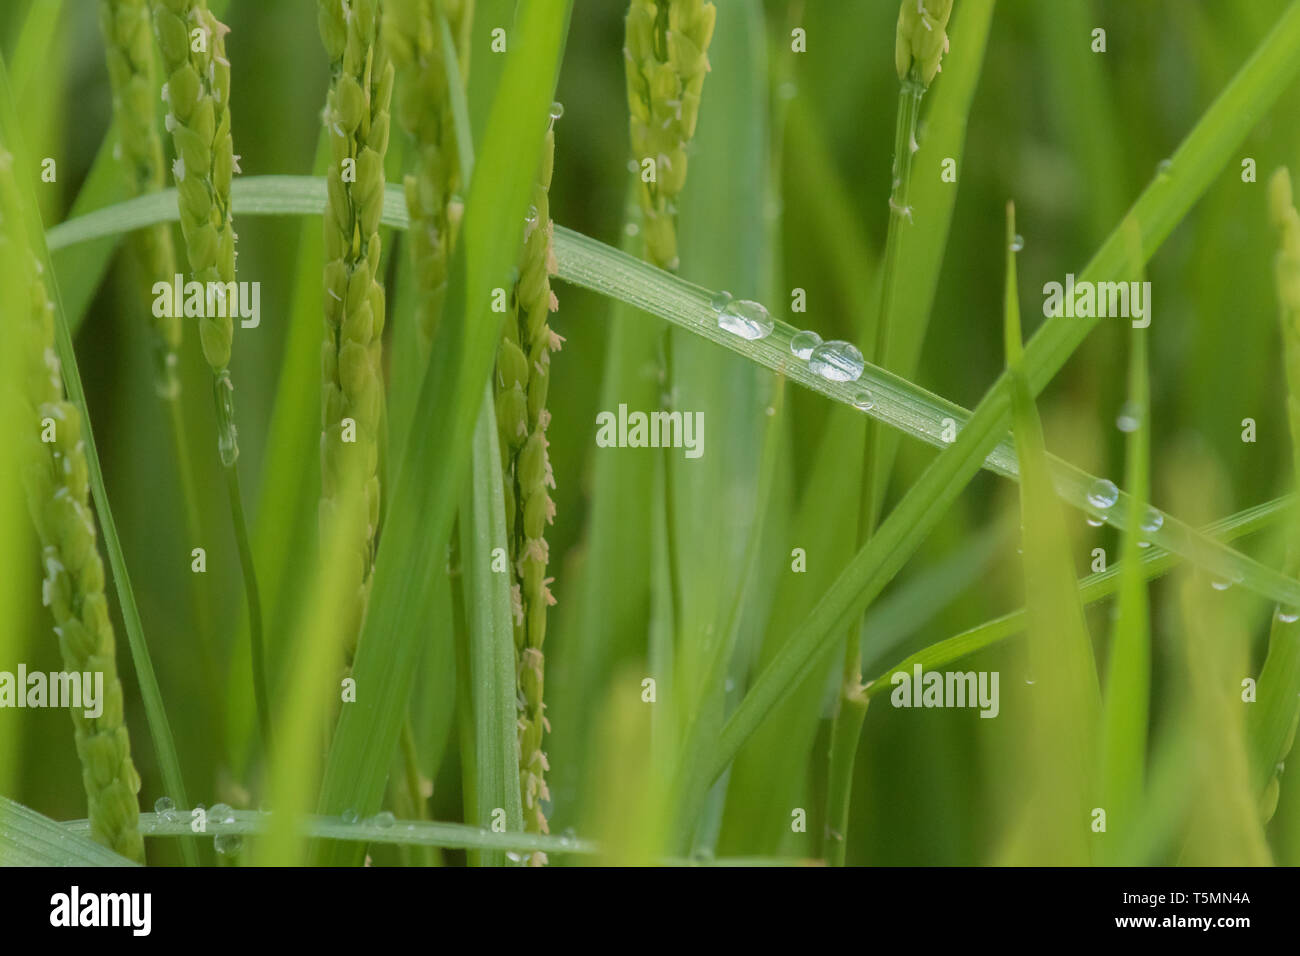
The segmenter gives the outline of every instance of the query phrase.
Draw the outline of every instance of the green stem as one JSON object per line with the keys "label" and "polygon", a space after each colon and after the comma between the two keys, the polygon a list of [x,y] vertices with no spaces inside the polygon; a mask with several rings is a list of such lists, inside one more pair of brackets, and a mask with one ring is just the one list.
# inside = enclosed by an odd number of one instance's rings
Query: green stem
{"label": "green stem", "polygon": [[234,530],[249,613],[253,687],[260,731],[264,752],[270,754],[272,736],[269,715],[268,695],[264,661],[264,648],[260,599],[240,489],[237,467],[232,462],[224,468]]}
{"label": "green stem", "polygon": [[[847,636],[839,703],[832,722],[824,847],[828,864],[843,865],[847,840],[848,812],[851,801],[854,761],[867,707],[861,672],[860,629],[854,625]],[[914,67],[902,82],[899,94],[892,171],[889,220],[880,297],[875,323],[875,340],[865,357],[874,363],[888,353],[890,330],[895,309],[898,265],[905,222],[911,224],[910,189],[921,101],[926,89]],[[864,494],[859,506],[859,548],[867,543],[877,523],[888,476],[886,464],[877,458],[878,423],[873,419],[868,421],[863,449]]]}
{"label": "green stem", "polygon": [[851,639],[845,665],[846,674],[852,675],[842,687],[839,705],[832,727],[830,753],[830,766],[823,852],[827,863],[832,866],[843,866],[845,861],[854,766],[862,728],[865,721],[869,700],[861,681],[861,658],[858,642]]}

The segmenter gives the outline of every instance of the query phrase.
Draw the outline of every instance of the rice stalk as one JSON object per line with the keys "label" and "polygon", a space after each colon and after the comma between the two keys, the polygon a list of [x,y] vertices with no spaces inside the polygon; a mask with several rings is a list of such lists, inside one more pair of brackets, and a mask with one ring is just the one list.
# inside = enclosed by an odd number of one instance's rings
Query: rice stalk
{"label": "rice stalk", "polygon": [[[374,543],[380,515],[379,449],[384,410],[382,335],[385,319],[385,293],[381,282],[379,226],[384,194],[383,166],[389,136],[389,108],[395,75],[382,43],[380,0],[319,0],[319,29],[331,65],[331,83],[325,115],[332,157],[327,178],[329,201],[324,220],[324,341],[322,351],[322,495],[318,511],[323,541],[345,510],[361,509],[360,536],[345,558],[348,572],[343,587],[356,596],[346,608],[347,659],[350,666],[368,601],[374,561]],[[357,500],[343,499],[343,489],[354,484],[344,476],[354,472],[363,491]]]}
{"label": "rice stalk", "polygon": [[[647,259],[663,269],[675,270],[679,265],[676,229],[677,199],[685,185],[688,161],[687,150],[695,132],[704,80],[710,68],[707,54],[715,23],[716,7],[706,0],[632,0],[626,20],[626,45],[624,49],[632,148],[639,175],[638,198],[643,216],[643,231]],[[652,173],[646,161],[653,161]]]}
{"label": "rice stalk", "polygon": [[83,707],[70,707],[93,839],[134,861],[143,863],[144,851],[138,824],[140,778],[132,761],[116,661],[115,639],[105,592],[104,566],[98,551],[95,519],[90,503],[89,474],[80,412],[66,395],[55,345],[54,307],[43,277],[43,268],[28,242],[20,214],[12,155],[0,145],[0,271],[6,291],[4,323],[20,348],[21,379],[8,387],[19,389],[27,427],[23,429],[24,480],[29,509],[42,550],[41,559],[45,572],[41,598],[52,614],[64,670],[77,676],[102,675],[101,712],[92,718]]}
{"label": "rice stalk", "polygon": [[[164,156],[153,99],[156,91],[155,63],[148,0],[101,0],[100,17],[112,94],[113,111],[119,138],[114,150],[121,164],[129,193],[134,196],[157,192],[165,187]],[[190,542],[202,541],[202,526],[198,511],[198,499],[186,432],[178,365],[182,331],[180,315],[157,315],[157,310],[151,309],[155,390],[166,406],[185,514],[186,530]],[[149,281],[170,281],[176,273],[176,260],[170,227],[163,222],[135,232],[131,240],[136,257]],[[204,667],[215,673],[209,610],[205,591],[195,577],[189,582]]]}
{"label": "rice stalk", "polygon": [[[559,308],[550,280],[557,270],[548,197],[554,162],[554,123],[559,111],[552,108],[552,125],[544,139],[541,164],[526,221],[523,251],[498,354],[495,382],[495,408],[503,471],[516,657],[520,788],[526,832],[549,833],[542,802],[551,799],[544,775],[549,768],[541,740],[550,727],[544,712],[544,645],[548,607],[555,603],[546,574],[549,551],[544,529],[554,521],[555,505],[547,490],[555,487],[545,434],[551,418],[546,403],[552,352],[558,350],[563,339],[548,326],[549,313]],[[544,865],[546,854],[538,852],[528,858],[531,865]]]}
{"label": "rice stalk", "polygon": [[403,180],[411,223],[408,239],[417,279],[416,320],[421,348],[427,353],[446,300],[449,258],[463,210],[465,171],[461,169],[439,14],[445,19],[455,41],[462,86],[467,81],[469,66],[468,34],[474,11],[474,0],[393,0],[385,6],[385,39],[396,74],[397,97],[395,108],[397,119],[412,141],[411,168]]}
{"label": "rice stalk", "polygon": [[[230,30],[209,11],[206,0],[153,0],[154,29],[167,78],[162,93],[170,108],[165,125],[171,133],[176,156],[172,166],[178,194],[179,217],[193,279],[201,283],[220,283],[223,290],[232,290],[235,279],[236,235],[232,227],[231,182],[238,167],[231,136],[230,97],[230,64],[225,55],[224,37]],[[214,310],[214,296],[207,296],[208,307],[198,321],[201,349],[214,375],[213,390],[217,420],[219,456],[222,462],[250,618],[253,680],[258,720],[264,746],[269,750],[270,734],[269,706],[265,675],[260,602],[236,464],[239,452],[234,415],[234,386],[228,369],[233,339],[233,303],[225,291],[227,308]]]}

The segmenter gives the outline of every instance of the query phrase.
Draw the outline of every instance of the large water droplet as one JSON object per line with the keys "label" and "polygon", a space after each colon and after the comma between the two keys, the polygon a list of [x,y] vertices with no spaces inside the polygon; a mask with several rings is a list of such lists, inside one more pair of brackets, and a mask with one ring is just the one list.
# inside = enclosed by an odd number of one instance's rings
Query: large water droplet
{"label": "large water droplet", "polygon": [[711,297],[710,306],[715,312],[721,312],[732,302],[733,298],[732,294],[728,291],[724,290],[720,290]]}
{"label": "large water droplet", "polygon": [[1094,507],[1105,511],[1114,506],[1118,499],[1119,492],[1114,483],[1107,479],[1098,479],[1090,486],[1087,496],[1088,503]]}
{"label": "large water droplet", "polygon": [[214,848],[217,853],[223,856],[234,856],[238,854],[242,848],[243,840],[242,836],[238,834],[228,833],[224,834],[219,834],[214,837]]}
{"label": "large water droplet", "polygon": [[1141,412],[1136,403],[1126,402],[1121,408],[1117,416],[1116,425],[1119,430],[1126,433],[1132,433],[1140,426]]}
{"label": "large water droplet", "polygon": [[822,344],[822,340],[819,334],[811,330],[803,330],[792,336],[789,345],[792,354],[803,360],[808,360],[815,348]]}
{"label": "large water droplet", "polygon": [[748,340],[762,339],[771,333],[774,327],[774,323],[766,308],[759,303],[749,300],[738,300],[728,304],[718,315],[718,323],[721,328]]}
{"label": "large water droplet", "polygon": [[373,825],[385,829],[394,826],[396,819],[392,812],[385,810],[374,815],[369,822]]}
{"label": "large water droplet", "polygon": [[229,805],[222,803],[217,803],[208,812],[208,817],[210,822],[222,824],[231,824],[235,822],[234,810]]}
{"label": "large water droplet", "polygon": [[154,808],[155,812],[159,814],[167,814],[175,809],[175,803],[170,797],[162,796],[155,801]]}
{"label": "large water droplet", "polygon": [[1019,234],[1014,235],[1009,247],[1012,252],[1018,252],[1023,250],[1024,246],[1024,237]]}
{"label": "large water droplet", "polygon": [[849,342],[834,340],[818,345],[810,355],[809,364],[811,371],[828,380],[838,382],[852,382],[861,377],[864,367],[864,360],[859,350]]}

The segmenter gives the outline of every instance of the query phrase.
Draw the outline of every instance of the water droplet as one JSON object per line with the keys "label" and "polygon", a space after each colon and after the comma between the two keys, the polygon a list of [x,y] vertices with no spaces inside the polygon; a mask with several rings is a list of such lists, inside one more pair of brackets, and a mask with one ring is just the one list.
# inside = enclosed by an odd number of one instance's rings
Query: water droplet
{"label": "water droplet", "polygon": [[210,822],[221,824],[231,824],[235,822],[234,810],[229,805],[222,803],[217,803],[208,812],[208,817]]}
{"label": "water droplet", "polygon": [[1278,606],[1277,615],[1279,620],[1285,623],[1294,623],[1300,619],[1300,611],[1294,608]]}
{"label": "water droplet", "polygon": [[1167,176],[1171,172],[1173,163],[1171,159],[1167,158],[1160,161],[1157,167],[1157,174],[1160,176]]}
{"label": "water droplet", "polygon": [[1009,247],[1012,252],[1018,252],[1023,250],[1024,246],[1024,237],[1019,234],[1014,235]]}
{"label": "water droplet", "polygon": [[822,340],[819,334],[811,330],[803,330],[792,336],[789,345],[791,351],[797,358],[808,360],[815,348],[822,344]]}
{"label": "water droplet", "polygon": [[214,837],[214,848],[217,853],[223,856],[234,856],[238,854],[242,848],[243,840],[242,836],[238,834],[229,833],[225,834],[219,834]]}
{"label": "water droplet", "polygon": [[853,344],[843,341],[833,340],[816,347],[810,355],[809,364],[811,371],[828,380],[838,382],[847,382],[856,381],[862,374],[864,367],[864,360],[859,350]]}
{"label": "water droplet", "polygon": [[1139,426],[1141,418],[1140,408],[1134,403],[1126,402],[1121,408],[1116,419],[1116,426],[1121,432],[1130,433],[1136,431]]}
{"label": "water droplet", "polygon": [[354,824],[358,821],[359,816],[356,810],[349,808],[344,811],[341,815],[342,822],[346,824]]}
{"label": "water droplet", "polygon": [[853,401],[855,407],[861,410],[869,410],[874,406],[874,402],[870,393],[864,390],[857,393],[854,397]]}
{"label": "water droplet", "polygon": [[1217,591],[1226,591],[1230,586],[1230,582],[1223,580],[1216,579],[1211,581],[1212,588]]}
{"label": "water droplet", "polygon": [[552,121],[562,118],[564,114],[564,107],[562,103],[558,101],[556,101],[551,104],[549,116]]}
{"label": "water droplet", "polygon": [[175,809],[175,803],[170,797],[162,796],[155,801],[154,808],[155,812],[159,814],[165,814]]}
{"label": "water droplet", "polygon": [[389,828],[395,825],[396,819],[392,812],[386,810],[380,812],[373,816],[369,822],[373,825],[382,828]]}
{"label": "water droplet", "polygon": [[1159,530],[1163,525],[1164,518],[1162,513],[1154,508],[1148,507],[1140,524],[1141,531],[1153,533]]}
{"label": "water droplet", "polygon": [[624,230],[626,235],[633,238],[639,234],[640,228],[638,224],[634,222],[629,222],[625,224]]}
{"label": "water droplet", "polygon": [[1091,527],[1100,527],[1105,524],[1104,518],[1091,515],[1087,516],[1087,524]]}
{"label": "water droplet", "polygon": [[1119,492],[1114,483],[1107,479],[1102,478],[1095,481],[1088,490],[1087,499],[1090,505],[1104,511],[1114,506],[1118,499]]}
{"label": "water droplet", "polygon": [[1032,685],[1036,684],[1036,680],[1031,678],[1025,678],[1025,684]]}
{"label": "water droplet", "polygon": [[716,312],[721,312],[732,302],[733,298],[732,294],[725,290],[720,290],[713,295],[710,301],[710,307]]}
{"label": "water droplet", "polygon": [[508,860],[515,863],[519,863],[522,862],[522,857],[518,852],[508,851],[504,854]]}
{"label": "water droplet", "polygon": [[536,226],[538,219],[538,211],[535,205],[530,204],[527,209],[525,219],[526,226],[530,228]]}
{"label": "water droplet", "polygon": [[737,300],[727,305],[718,315],[718,323],[721,328],[748,340],[762,339],[771,333],[774,327],[774,323],[766,308],[759,303],[749,300]]}

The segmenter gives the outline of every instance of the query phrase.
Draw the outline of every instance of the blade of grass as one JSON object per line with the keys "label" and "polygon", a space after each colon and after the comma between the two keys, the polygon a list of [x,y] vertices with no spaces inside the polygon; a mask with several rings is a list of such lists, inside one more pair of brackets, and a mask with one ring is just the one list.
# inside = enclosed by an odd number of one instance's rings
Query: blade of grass
{"label": "blade of grass", "polygon": [[[500,555],[507,554],[504,495],[495,411],[491,387],[486,388],[473,439],[470,474],[460,511],[461,566],[470,646],[468,688],[472,700],[475,731],[476,807],[478,825],[491,828],[503,811],[507,831],[524,830],[519,781],[519,749],[516,727],[516,690],[514,630],[509,575],[492,570]],[[480,856],[479,865],[498,866],[505,862],[501,853],[484,853]]]}
{"label": "blade of grass", "polygon": [[[1145,330],[1133,329],[1130,349],[1128,401],[1123,411],[1136,425],[1127,431],[1125,483],[1129,490],[1127,529],[1122,536],[1115,624],[1112,631],[1102,715],[1100,765],[1101,804],[1106,810],[1109,835],[1101,846],[1101,862],[1116,862],[1136,837],[1135,828],[1142,802],[1145,772],[1150,688],[1151,657],[1148,596],[1141,563],[1142,548],[1141,531],[1149,491],[1150,403]],[[1138,235],[1135,225],[1130,232],[1135,257],[1139,256]]]}
{"label": "blade of grass", "polygon": [[77,830],[70,831],[68,827],[0,795],[0,867],[99,867],[112,866],[131,867],[139,865],[90,839],[88,820]]}
{"label": "blade of grass", "polygon": [[1019,246],[1013,203],[1007,203],[1004,331],[1014,430],[1021,469],[1020,496],[1022,523],[1021,535],[1030,669],[1042,691],[1034,695],[1027,731],[1031,756],[1026,769],[1031,776],[1021,831],[1030,842],[1018,850],[1029,859],[1059,864],[1087,862],[1086,830],[1077,822],[1085,818],[1095,755],[1095,730],[1100,701],[1092,647],[1077,590],[1066,531],[1051,483],[1041,422],[1024,376],[1016,261]]}
{"label": "blade of grass", "polygon": [[[346,843],[384,843],[414,846],[433,846],[456,849],[475,849],[493,852],[546,852],[550,854],[593,854],[598,851],[591,842],[573,837],[530,834],[519,832],[496,832],[465,824],[403,820],[369,819],[348,823],[334,817],[312,815],[302,818],[299,831],[302,836]],[[234,810],[232,823],[219,823],[209,820],[206,831],[213,836],[226,834],[246,836],[270,832],[274,824],[274,813],[248,810]],[[189,833],[190,822],[188,814],[180,812],[165,820],[163,814],[141,813],[141,831],[148,837],[182,836]],[[89,831],[86,821],[78,820],[56,825],[65,837]]]}

